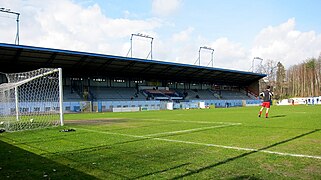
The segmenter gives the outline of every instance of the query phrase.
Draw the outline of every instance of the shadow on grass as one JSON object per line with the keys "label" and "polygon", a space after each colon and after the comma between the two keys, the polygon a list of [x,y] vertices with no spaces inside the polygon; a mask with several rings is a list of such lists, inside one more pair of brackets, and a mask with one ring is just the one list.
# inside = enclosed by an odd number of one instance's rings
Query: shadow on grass
{"label": "shadow on grass", "polygon": [[243,176],[232,177],[234,178],[229,178],[229,180],[260,180],[260,178],[257,178],[252,175],[241,175]]}
{"label": "shadow on grass", "polygon": [[[210,169],[217,166],[225,164],[230,162],[244,157],[261,151],[264,150],[289,142],[313,133],[320,131],[320,129],[315,129],[315,130],[299,135],[289,139],[284,140],[262,148],[257,150],[258,151],[253,151],[247,152],[237,156],[230,158],[227,159],[223,161],[203,167],[200,168],[195,170],[192,170],[184,174],[175,177],[172,179],[179,179],[190,176],[197,173]],[[251,177],[256,179],[256,177],[251,176]]]}
{"label": "shadow on grass", "polygon": [[275,115],[273,116],[268,117],[270,118],[282,118],[287,116],[285,115]]}
{"label": "shadow on grass", "polygon": [[76,180],[83,179],[98,179],[85,173],[53,161],[35,154],[1,141],[0,142],[0,155],[1,159],[0,164],[0,179],[78,179]]}
{"label": "shadow on grass", "polygon": [[127,141],[119,142],[111,144],[98,146],[91,147],[78,149],[77,150],[65,151],[62,154],[61,152],[57,153],[50,153],[48,154],[55,155],[61,155],[65,156],[67,155],[71,155],[75,153],[81,153],[97,151],[103,150],[110,149],[114,146],[137,142],[148,140],[150,140],[150,138],[144,138],[140,139],[136,139]]}
{"label": "shadow on grass", "polygon": [[180,168],[184,166],[186,166],[192,163],[185,163],[180,165],[179,165],[169,168],[162,170],[157,171],[149,173],[133,178],[131,179],[136,179],[145,178],[151,175],[155,175],[156,174],[165,172],[176,169]]}

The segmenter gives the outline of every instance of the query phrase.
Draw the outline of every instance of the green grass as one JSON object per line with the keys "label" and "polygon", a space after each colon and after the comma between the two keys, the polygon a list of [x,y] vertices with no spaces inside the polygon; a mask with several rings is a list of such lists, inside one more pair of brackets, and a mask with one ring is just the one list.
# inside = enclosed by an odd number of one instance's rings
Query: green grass
{"label": "green grass", "polygon": [[[269,119],[257,117],[259,107],[193,110],[155,111],[128,113],[107,113],[65,114],[65,126],[55,128],[0,134],[0,179],[142,179],[282,179],[321,179],[321,106],[272,106]],[[60,132],[60,130],[73,128],[76,132]]]}

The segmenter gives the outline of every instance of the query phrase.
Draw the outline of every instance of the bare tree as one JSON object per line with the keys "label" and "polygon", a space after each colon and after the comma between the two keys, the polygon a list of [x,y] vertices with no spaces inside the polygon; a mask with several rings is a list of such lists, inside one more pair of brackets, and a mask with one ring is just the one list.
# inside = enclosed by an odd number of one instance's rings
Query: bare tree
{"label": "bare tree", "polygon": [[287,89],[286,76],[286,72],[285,68],[281,62],[278,62],[277,65],[276,77],[275,90],[275,97],[278,99],[283,98],[287,96]]}
{"label": "bare tree", "polygon": [[267,77],[263,78],[260,82],[260,89],[263,90],[267,84],[273,87],[274,88],[276,84],[276,80],[277,64],[279,63],[273,60],[267,60],[263,65],[261,68],[262,72],[261,70],[262,73],[267,75]]}
{"label": "bare tree", "polygon": [[304,97],[309,96],[320,96],[321,94],[321,81],[320,83],[321,75],[321,57],[320,55],[318,59],[313,58],[309,59],[302,63],[298,65],[291,66],[287,71],[287,80],[288,90],[289,96],[300,96]]}

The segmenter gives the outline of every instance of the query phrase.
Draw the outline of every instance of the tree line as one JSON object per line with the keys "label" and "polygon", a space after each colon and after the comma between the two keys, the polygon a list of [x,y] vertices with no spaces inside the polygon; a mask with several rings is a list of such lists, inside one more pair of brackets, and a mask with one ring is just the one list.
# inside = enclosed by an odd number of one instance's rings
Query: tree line
{"label": "tree line", "polygon": [[277,99],[281,99],[295,97],[306,97],[321,96],[321,55],[317,58],[310,58],[306,60],[299,64],[291,66],[286,70],[284,66],[281,62],[279,62],[272,60],[268,60],[262,65],[258,67],[256,72],[267,74],[267,77],[260,80],[260,90],[264,89],[267,84],[272,85],[276,100]]}

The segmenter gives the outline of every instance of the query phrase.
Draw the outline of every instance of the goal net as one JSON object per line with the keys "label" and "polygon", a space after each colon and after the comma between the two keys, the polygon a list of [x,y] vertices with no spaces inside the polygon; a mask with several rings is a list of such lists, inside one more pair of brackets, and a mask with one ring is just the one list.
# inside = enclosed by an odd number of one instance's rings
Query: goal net
{"label": "goal net", "polygon": [[9,83],[0,84],[0,129],[3,129],[7,131],[17,131],[31,129],[42,128],[54,126],[63,125],[63,107],[62,72],[61,68],[56,69],[50,68],[42,68],[37,70],[27,72],[6,74],[5,74]]}

